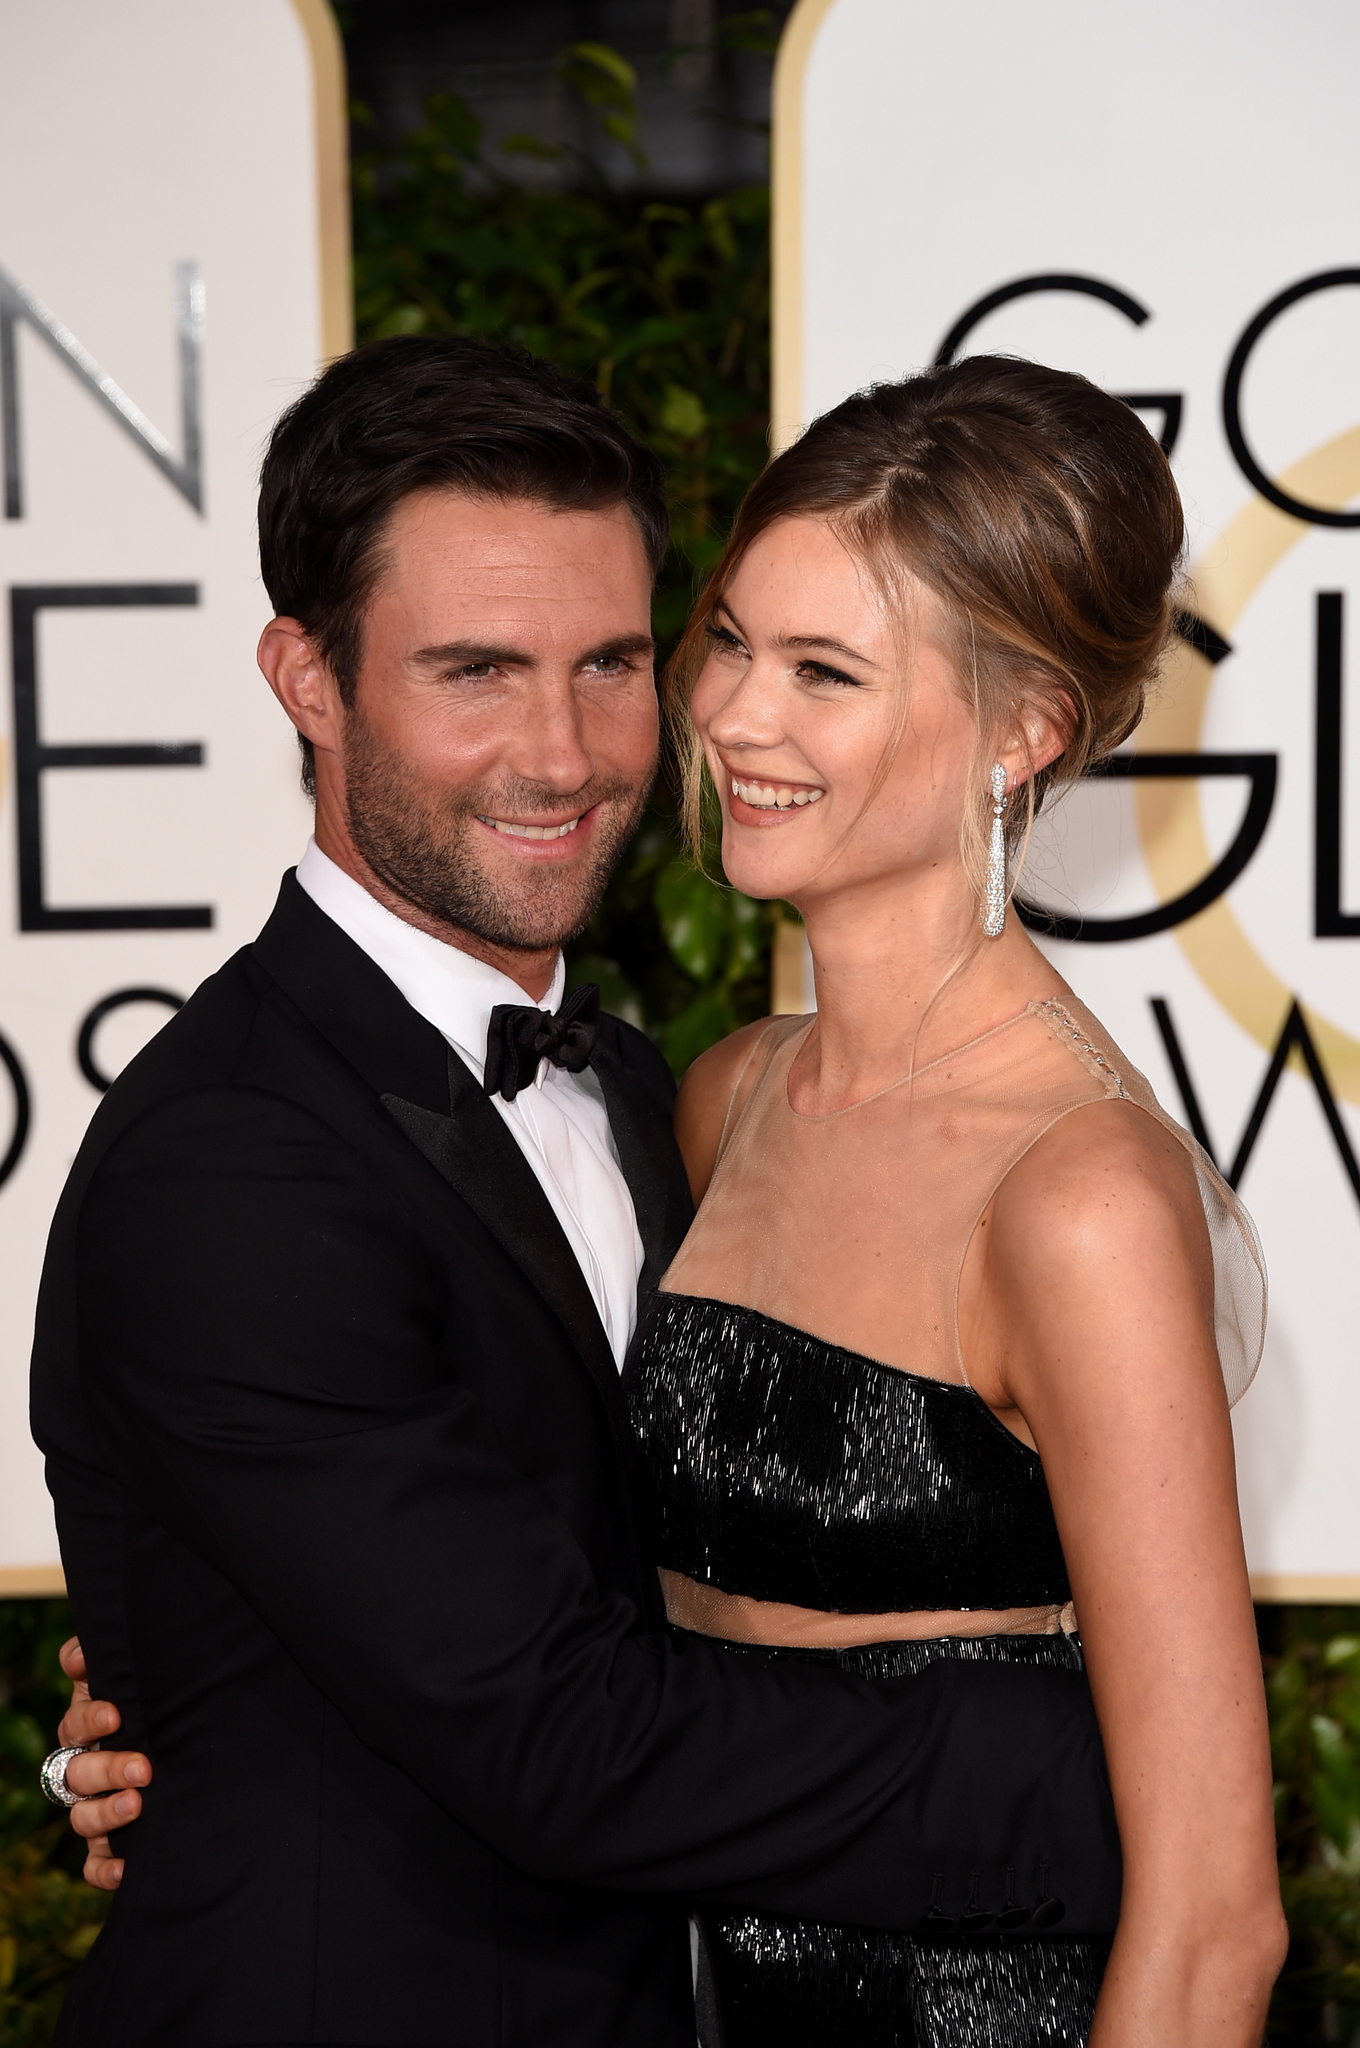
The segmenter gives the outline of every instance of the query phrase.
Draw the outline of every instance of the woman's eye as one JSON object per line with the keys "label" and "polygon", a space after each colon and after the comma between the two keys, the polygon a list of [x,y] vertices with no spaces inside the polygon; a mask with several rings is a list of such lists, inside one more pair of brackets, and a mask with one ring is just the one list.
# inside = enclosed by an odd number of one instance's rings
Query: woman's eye
{"label": "woman's eye", "polygon": [[815,683],[832,684],[853,687],[860,687],[858,679],[845,672],[822,663],[805,661],[799,665],[798,673],[802,679]]}
{"label": "woman's eye", "polygon": [[711,622],[706,622],[704,629],[707,636],[715,645],[715,650],[743,655],[748,652],[738,638],[728,630]]}

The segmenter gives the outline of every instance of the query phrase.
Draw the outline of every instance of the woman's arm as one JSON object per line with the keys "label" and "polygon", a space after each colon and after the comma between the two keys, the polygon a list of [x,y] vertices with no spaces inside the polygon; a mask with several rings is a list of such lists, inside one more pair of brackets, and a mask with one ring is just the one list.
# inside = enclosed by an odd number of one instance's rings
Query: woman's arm
{"label": "woman's arm", "polygon": [[1287,1939],[1276,1875],[1266,1706],[1238,1515],[1231,1430],[1213,1334],[1213,1279],[1209,1245],[1193,1172],[1178,1143],[1132,1106],[1105,1103],[1071,1114],[1044,1136],[1003,1182],[977,1244],[966,1354],[976,1389],[997,1407],[1019,1409],[1041,1454],[1059,1526],[1109,1766],[1125,1858],[1120,1926],[1090,2040],[1094,2048],[1257,2048]]}

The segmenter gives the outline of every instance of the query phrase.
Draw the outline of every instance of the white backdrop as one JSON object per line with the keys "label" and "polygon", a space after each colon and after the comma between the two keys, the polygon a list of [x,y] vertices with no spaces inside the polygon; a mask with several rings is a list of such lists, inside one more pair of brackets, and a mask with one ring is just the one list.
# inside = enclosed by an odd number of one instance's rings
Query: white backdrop
{"label": "white backdrop", "polygon": [[39,1591],[59,1583],[51,1513],[25,1416],[32,1305],[49,1217],[99,1089],[195,986],[258,929],[309,828],[291,732],[254,667],[253,646],[268,611],[254,557],[253,506],[258,459],[271,420],[324,359],[348,345],[341,62],[334,21],[318,0],[0,0],[0,376],[5,504],[0,509],[0,1063],[0,1591]]}
{"label": "white backdrop", "polygon": [[[1198,1119],[1225,1171],[1235,1166],[1265,1242],[1274,1295],[1266,1363],[1236,1416],[1244,1523],[1259,1597],[1360,1597],[1360,1372],[1356,1371],[1355,1282],[1360,1250],[1360,683],[1353,687],[1360,636],[1360,135],[1352,94],[1360,66],[1360,13],[1350,1],[1142,0],[1136,8],[1067,0],[802,0],[784,36],[776,90],[776,422],[782,439],[857,387],[955,353],[1003,350],[1077,370],[1136,400],[1171,452],[1189,518],[1199,654],[1184,644],[1136,741],[1138,755],[1218,756],[1082,786],[1044,831],[1023,886],[1087,934],[1044,945],[1183,1122]],[[1264,1090],[1295,999],[1301,1007],[1275,1091]],[[1231,867],[1173,910],[1237,846]],[[1101,936],[1097,920],[1141,920]]]}

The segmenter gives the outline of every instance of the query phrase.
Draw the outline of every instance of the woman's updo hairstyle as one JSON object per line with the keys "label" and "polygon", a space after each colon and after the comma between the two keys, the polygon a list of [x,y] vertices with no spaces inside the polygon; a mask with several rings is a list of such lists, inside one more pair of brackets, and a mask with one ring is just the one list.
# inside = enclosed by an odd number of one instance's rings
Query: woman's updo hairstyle
{"label": "woman's updo hairstyle", "polygon": [[1131,407],[1081,377],[1008,357],[981,356],[860,391],[817,420],[754,483],[738,511],[731,538],[670,666],[667,702],[686,765],[686,819],[697,840],[704,761],[688,717],[688,700],[707,651],[704,627],[746,550],[773,522],[788,516],[826,516],[891,597],[907,570],[943,600],[953,659],[978,711],[977,806],[966,813],[961,840],[967,869],[980,888],[991,802],[985,782],[997,747],[1012,734],[1024,742],[1026,708],[1042,709],[1066,737],[1062,755],[1030,778],[1030,804],[1008,806],[1007,829],[1013,851],[1045,798],[1111,753],[1137,726],[1170,629],[1172,588],[1185,535],[1180,500],[1166,456]]}

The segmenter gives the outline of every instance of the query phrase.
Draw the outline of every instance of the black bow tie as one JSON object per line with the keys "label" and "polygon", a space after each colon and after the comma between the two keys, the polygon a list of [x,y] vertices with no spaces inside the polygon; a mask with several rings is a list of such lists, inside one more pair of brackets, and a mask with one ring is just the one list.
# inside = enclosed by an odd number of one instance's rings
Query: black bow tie
{"label": "black bow tie", "polygon": [[520,1090],[532,1082],[542,1059],[571,1072],[580,1072],[587,1066],[596,1040],[600,1010],[599,986],[588,982],[571,991],[555,1014],[533,1006],[497,1005],[491,1010],[483,1084],[488,1095],[498,1094],[512,1102]]}

